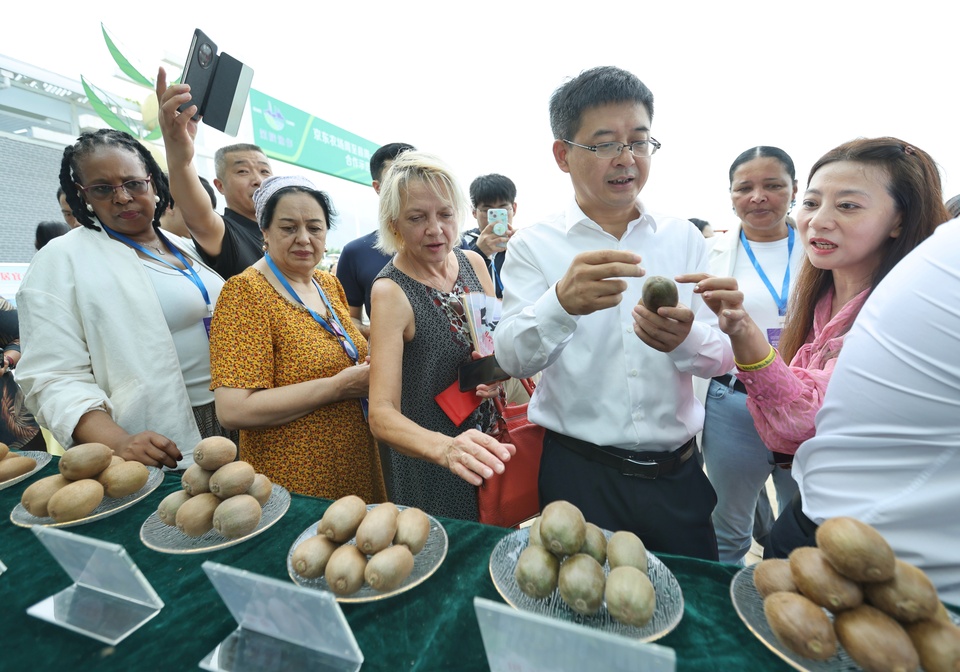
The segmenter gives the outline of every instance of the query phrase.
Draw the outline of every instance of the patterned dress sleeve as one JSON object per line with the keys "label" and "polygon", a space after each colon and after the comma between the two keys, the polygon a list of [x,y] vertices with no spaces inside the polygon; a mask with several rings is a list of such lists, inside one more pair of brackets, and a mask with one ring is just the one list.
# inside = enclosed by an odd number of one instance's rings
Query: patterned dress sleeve
{"label": "patterned dress sleeve", "polygon": [[272,317],[264,286],[266,282],[255,270],[249,269],[243,273],[228,280],[221,290],[214,313],[211,329],[210,347],[211,357],[211,388],[228,387],[243,389],[262,389],[274,387],[274,355]]}

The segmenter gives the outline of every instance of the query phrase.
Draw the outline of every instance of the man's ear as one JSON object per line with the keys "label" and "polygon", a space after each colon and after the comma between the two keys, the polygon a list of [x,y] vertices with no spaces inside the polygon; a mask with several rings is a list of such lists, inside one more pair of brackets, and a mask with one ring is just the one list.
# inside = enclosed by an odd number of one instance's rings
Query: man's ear
{"label": "man's ear", "polygon": [[372,186],[376,194],[379,196],[381,184],[379,180],[373,180],[372,182]]}
{"label": "man's ear", "polygon": [[219,178],[215,178],[213,182],[214,185],[221,195],[225,195],[223,183]]}
{"label": "man's ear", "polygon": [[518,203],[514,202],[512,204],[513,215],[515,216],[517,211],[517,204]]}
{"label": "man's ear", "polygon": [[555,160],[559,168],[564,172],[568,173],[570,172],[567,160],[567,153],[569,149],[566,143],[558,139],[554,141],[552,148]]}
{"label": "man's ear", "polygon": [[477,212],[475,208],[473,208],[472,210],[471,208],[471,213],[475,220],[476,218],[477,220]]}

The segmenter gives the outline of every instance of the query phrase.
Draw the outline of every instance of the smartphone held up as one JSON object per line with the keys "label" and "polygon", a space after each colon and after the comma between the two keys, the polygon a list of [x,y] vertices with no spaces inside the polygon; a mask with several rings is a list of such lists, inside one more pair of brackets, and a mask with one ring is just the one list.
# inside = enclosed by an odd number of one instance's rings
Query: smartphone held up
{"label": "smartphone held up", "polygon": [[231,136],[237,135],[253,77],[253,69],[224,52],[217,54],[217,45],[201,29],[195,29],[181,79],[183,83],[189,84],[192,100],[180,107],[181,113],[193,105],[198,106],[194,118]]}

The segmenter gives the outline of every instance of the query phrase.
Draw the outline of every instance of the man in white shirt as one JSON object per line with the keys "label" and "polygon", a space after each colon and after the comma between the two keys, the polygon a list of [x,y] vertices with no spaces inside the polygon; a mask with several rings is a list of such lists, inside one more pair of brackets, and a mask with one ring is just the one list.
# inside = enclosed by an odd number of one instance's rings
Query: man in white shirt
{"label": "man in white shirt", "polygon": [[923,569],[936,586],[942,600],[960,606],[960,352],[960,267],[956,261],[960,242],[960,218],[939,226],[936,232],[892,269],[865,303],[846,338],[816,423],[816,435],[798,448],[792,468],[801,496],[779,517],[771,535],[771,556],[784,557],[796,546],[812,544],[817,525],[835,516],[850,516],[876,527],[900,558]]}
{"label": "man in white shirt", "polygon": [[551,220],[519,230],[513,237],[503,271],[505,291],[502,320],[495,333],[497,358],[505,370],[520,378],[544,371],[528,412],[531,420],[547,429],[539,479],[541,504],[564,498],[581,508],[587,520],[609,530],[634,530],[651,550],[716,560],[716,539],[710,517],[717,497],[698,463],[694,438],[703,425],[704,410],[693,394],[692,376],[717,376],[733,368],[732,351],[715,318],[690,285],[680,285],[680,305],[653,313],[639,304],[645,275],[673,276],[707,271],[703,237],[686,219],[652,213],[638,199],[650,170],[651,156],[660,145],[650,135],[654,96],[634,74],[612,67],[600,67],[582,73],[553,92],[550,104],[554,156],[560,169],[570,174],[576,196],[564,213]]}

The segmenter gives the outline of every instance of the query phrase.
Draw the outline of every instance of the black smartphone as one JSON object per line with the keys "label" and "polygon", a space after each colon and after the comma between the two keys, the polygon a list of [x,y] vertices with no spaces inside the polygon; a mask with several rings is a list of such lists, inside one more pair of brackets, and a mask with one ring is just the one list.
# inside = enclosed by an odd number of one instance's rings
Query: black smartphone
{"label": "black smartphone", "polygon": [[181,112],[192,105],[197,105],[197,112],[193,118],[198,119],[205,114],[207,101],[213,78],[217,68],[217,46],[201,29],[195,29],[188,55],[180,81],[190,85],[192,100],[180,107]]}
{"label": "black smartphone", "polygon": [[486,385],[506,380],[512,377],[502,369],[496,360],[494,354],[486,357],[463,364],[459,367],[459,388],[461,392],[473,390],[479,385]]}

